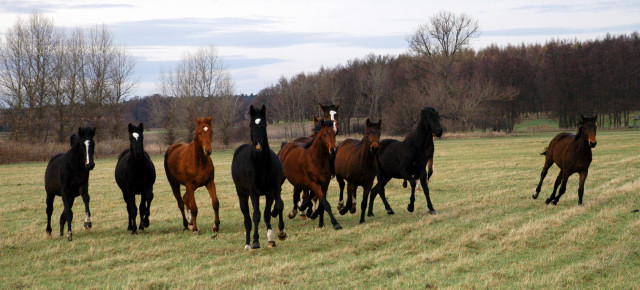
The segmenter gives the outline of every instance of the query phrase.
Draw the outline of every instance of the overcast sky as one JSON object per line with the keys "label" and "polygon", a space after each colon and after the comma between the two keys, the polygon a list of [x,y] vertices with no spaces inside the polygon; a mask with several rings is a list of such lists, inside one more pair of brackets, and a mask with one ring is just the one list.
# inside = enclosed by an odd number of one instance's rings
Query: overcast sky
{"label": "overcast sky", "polygon": [[606,33],[625,34],[640,30],[640,0],[568,1],[563,0],[522,1],[514,0],[494,1],[356,0],[330,0],[326,1],[294,0],[251,1],[243,0],[106,1],[58,1],[0,0],[0,36],[21,17],[26,19],[34,9],[52,19],[57,26],[70,27],[107,24],[115,34],[116,43],[125,45],[137,60],[136,75],[140,82],[134,95],[145,96],[156,92],[155,84],[161,68],[169,69],[187,52],[211,44],[215,45],[226,62],[236,84],[236,93],[254,93],[276,82],[281,76],[290,77],[300,72],[316,72],[321,66],[333,67],[355,58],[362,58],[370,53],[396,55],[407,51],[406,37],[438,11],[467,13],[478,20],[481,34],[471,45],[477,50],[494,43],[499,45],[527,43],[543,43],[552,39],[593,39],[605,37]]}

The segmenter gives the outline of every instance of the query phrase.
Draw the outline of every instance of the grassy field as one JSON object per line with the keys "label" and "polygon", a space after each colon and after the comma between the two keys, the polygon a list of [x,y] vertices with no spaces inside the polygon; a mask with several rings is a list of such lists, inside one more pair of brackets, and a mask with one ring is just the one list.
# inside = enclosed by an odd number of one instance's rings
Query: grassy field
{"label": "grassy field", "polygon": [[[165,176],[160,155],[153,156],[158,176],[151,212],[151,227],[135,237],[128,233],[125,204],[114,181],[115,159],[98,159],[90,180],[93,230],[82,229],[82,201],[76,199],[73,243],[61,237],[47,238],[45,234],[46,219],[43,180],[46,163],[32,163],[0,166],[0,288],[45,287],[103,288],[107,287],[163,288],[168,287],[209,288],[297,287],[308,288],[419,288],[444,287],[467,288],[591,288],[640,288],[640,213],[633,212],[640,208],[640,130],[598,132],[598,144],[585,189],[584,206],[577,206],[577,175],[570,177],[566,193],[557,206],[544,205],[559,169],[554,166],[546,179],[539,200],[531,200],[544,160],[540,153],[555,133],[524,134],[520,137],[436,140],[435,170],[430,188],[437,216],[428,215],[423,193],[418,191],[415,213],[406,212],[409,193],[397,179],[388,185],[387,195],[397,214],[387,216],[378,198],[375,209],[376,216],[359,225],[359,207],[356,215],[337,216],[344,229],[337,232],[330,227],[317,228],[317,221],[285,220],[289,239],[277,242],[279,247],[244,251],[244,228],[230,172],[232,151],[219,151],[212,155],[221,207],[221,231],[216,240],[210,238],[213,215],[208,195],[203,188],[196,191],[201,231],[199,237],[183,230],[179,212]],[[291,186],[286,182],[283,192],[286,214],[291,210]],[[52,220],[55,234],[62,207],[61,200],[57,197]],[[335,179],[330,186],[329,201],[336,207],[338,191]],[[261,222],[261,244],[266,247],[266,230]]]}

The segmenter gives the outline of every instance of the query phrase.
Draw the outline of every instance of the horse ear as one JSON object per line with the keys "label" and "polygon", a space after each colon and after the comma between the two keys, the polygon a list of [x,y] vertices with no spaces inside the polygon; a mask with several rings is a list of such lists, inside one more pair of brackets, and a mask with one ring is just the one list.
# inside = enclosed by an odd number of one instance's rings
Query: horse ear
{"label": "horse ear", "polygon": [[379,127],[381,127],[381,123],[382,123],[381,119],[379,119],[378,124]]}
{"label": "horse ear", "polygon": [[96,127],[93,127],[91,130],[90,135],[92,137],[96,136],[95,135],[96,129]]}
{"label": "horse ear", "polygon": [[338,108],[339,110],[340,104],[339,102],[336,106],[335,104],[335,109],[337,112]]}
{"label": "horse ear", "polygon": [[70,145],[73,146],[77,140],[78,140],[79,136],[75,134],[72,134],[70,138]]}
{"label": "horse ear", "polygon": [[142,132],[144,131],[143,123],[141,122],[138,127],[139,131]]}
{"label": "horse ear", "polygon": [[196,123],[199,123],[200,121],[196,115],[194,118],[194,119]]}
{"label": "horse ear", "polygon": [[313,117],[314,125],[318,123],[320,120],[317,116],[314,115]]}
{"label": "horse ear", "polygon": [[206,118],[203,120],[207,123],[212,124],[213,119],[211,115]]}
{"label": "horse ear", "polygon": [[596,113],[594,117],[594,121],[597,121],[597,118],[598,114]]}
{"label": "horse ear", "polygon": [[254,116],[255,114],[255,109],[252,104],[250,107],[250,116]]}
{"label": "horse ear", "polygon": [[370,118],[367,118],[366,121],[366,127],[370,127],[371,125],[371,123]]}
{"label": "horse ear", "polygon": [[82,132],[82,127],[78,127],[78,136],[82,136],[83,135]]}
{"label": "horse ear", "polygon": [[133,133],[134,127],[130,122],[128,125],[128,131],[131,135],[132,131]]}
{"label": "horse ear", "polygon": [[266,116],[266,106],[263,104],[261,108],[261,114],[264,116]]}

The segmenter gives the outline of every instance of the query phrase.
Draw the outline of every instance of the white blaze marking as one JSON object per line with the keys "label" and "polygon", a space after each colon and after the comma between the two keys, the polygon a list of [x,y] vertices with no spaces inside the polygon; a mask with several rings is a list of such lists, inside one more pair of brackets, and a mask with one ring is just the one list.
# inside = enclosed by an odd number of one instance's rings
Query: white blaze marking
{"label": "white blaze marking", "polygon": [[338,132],[337,131],[337,128],[335,120],[335,116],[337,113],[336,111],[332,110],[330,112],[330,117],[332,121],[334,121],[333,125],[334,131]]}
{"label": "white blaze marking", "polygon": [[86,152],[86,165],[89,165],[90,160],[89,159],[89,146],[90,142],[91,141],[87,140],[83,143],[85,144]]}
{"label": "white blaze marking", "polygon": [[203,129],[205,132],[208,131],[208,127],[204,127]]}
{"label": "white blaze marking", "polygon": [[273,232],[272,229],[268,229],[267,233],[268,241],[275,241],[275,237]]}
{"label": "white blaze marking", "polygon": [[138,140],[139,136],[139,134],[135,132],[131,134],[133,135],[132,136],[137,140]]}
{"label": "white blaze marking", "polygon": [[254,121],[257,126],[261,121],[261,119],[260,118],[256,118],[258,119],[254,119],[256,120]]}

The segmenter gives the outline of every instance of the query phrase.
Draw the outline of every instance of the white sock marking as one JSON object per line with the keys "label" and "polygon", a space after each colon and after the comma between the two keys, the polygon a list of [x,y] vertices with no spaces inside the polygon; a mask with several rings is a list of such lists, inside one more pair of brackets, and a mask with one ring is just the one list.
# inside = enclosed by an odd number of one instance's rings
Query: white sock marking
{"label": "white sock marking", "polygon": [[139,136],[139,134],[135,132],[131,134],[133,135],[132,136],[137,140],[138,140]]}
{"label": "white sock marking", "polygon": [[275,241],[275,237],[273,232],[272,229],[268,229],[267,233],[268,241]]}
{"label": "white sock marking", "polygon": [[256,118],[258,119],[254,119],[256,120],[254,121],[257,126],[261,121],[261,119],[260,118]]}
{"label": "white sock marking", "polygon": [[84,222],[90,223],[91,221],[89,216],[88,213],[85,213],[85,218]]}
{"label": "white sock marking", "polygon": [[89,159],[89,146],[90,142],[91,141],[87,140],[83,143],[85,144],[86,152],[86,165],[89,165],[90,160]]}

